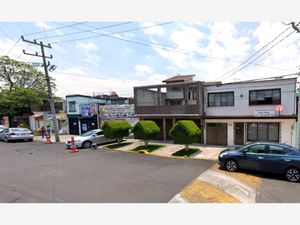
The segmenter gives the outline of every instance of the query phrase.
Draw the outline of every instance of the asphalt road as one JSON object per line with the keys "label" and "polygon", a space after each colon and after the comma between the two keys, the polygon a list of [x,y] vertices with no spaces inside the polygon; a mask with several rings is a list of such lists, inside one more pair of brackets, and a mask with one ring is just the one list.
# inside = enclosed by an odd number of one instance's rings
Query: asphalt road
{"label": "asphalt road", "polygon": [[103,203],[160,203],[167,202],[187,184],[207,169],[212,166],[213,162],[201,160],[190,160],[160,157],[156,156],[125,152],[101,150],[82,150],[78,153],[70,153],[65,149],[63,144],[45,144],[40,142],[22,143],[6,143],[0,142],[0,202],[4,203],[15,202],[21,203],[34,202],[39,202],[46,203],[55,202],[76,203],[80,202]]}

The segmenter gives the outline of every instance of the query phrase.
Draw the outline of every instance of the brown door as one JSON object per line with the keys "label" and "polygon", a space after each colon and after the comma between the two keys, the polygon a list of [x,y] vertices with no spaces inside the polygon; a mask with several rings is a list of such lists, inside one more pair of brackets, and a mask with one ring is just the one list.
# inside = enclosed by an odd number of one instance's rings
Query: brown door
{"label": "brown door", "polygon": [[235,128],[235,145],[244,145],[244,123],[235,123],[234,130]]}
{"label": "brown door", "polygon": [[207,123],[206,126],[206,139],[207,144],[212,145],[218,145],[227,146],[227,123]]}

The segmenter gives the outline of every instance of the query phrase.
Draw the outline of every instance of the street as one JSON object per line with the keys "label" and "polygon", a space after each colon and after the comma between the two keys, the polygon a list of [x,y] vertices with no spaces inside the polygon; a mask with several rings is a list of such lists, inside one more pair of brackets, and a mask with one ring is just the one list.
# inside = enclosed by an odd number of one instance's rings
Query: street
{"label": "street", "polygon": [[117,151],[98,150],[82,150],[78,153],[70,153],[64,148],[64,144],[45,144],[41,142],[36,141],[29,143],[24,142],[10,143],[0,142],[0,202],[5,203],[15,202],[19,203],[40,202],[47,203],[54,202],[75,203],[83,202],[106,203],[162,203],[167,202],[187,184],[200,174],[213,165],[214,162],[202,160],[188,160],[162,157]]}

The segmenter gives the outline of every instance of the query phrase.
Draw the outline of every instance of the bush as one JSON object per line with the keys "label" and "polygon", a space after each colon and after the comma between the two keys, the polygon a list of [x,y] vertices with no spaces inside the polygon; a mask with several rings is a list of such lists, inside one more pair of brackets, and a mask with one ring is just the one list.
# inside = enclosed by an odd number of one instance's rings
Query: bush
{"label": "bush", "polygon": [[189,145],[193,143],[198,143],[199,141],[199,137],[201,133],[201,131],[199,128],[193,121],[189,120],[181,120],[174,124],[173,126],[169,132],[169,133],[172,138],[174,143],[177,144],[183,144],[185,145],[185,149],[187,150],[189,149]]}
{"label": "bush", "polygon": [[117,139],[119,145],[121,142],[122,138],[127,136],[129,135],[129,131],[131,128],[127,121],[121,120],[117,120],[115,121],[107,121],[102,125],[102,129],[106,138],[113,139]]}
{"label": "bush", "polygon": [[135,139],[140,139],[144,141],[146,147],[147,145],[148,147],[148,142],[149,140],[154,138],[160,131],[160,129],[154,121],[148,120],[146,121],[141,121],[137,123],[136,124],[133,128],[132,131],[134,134]]}

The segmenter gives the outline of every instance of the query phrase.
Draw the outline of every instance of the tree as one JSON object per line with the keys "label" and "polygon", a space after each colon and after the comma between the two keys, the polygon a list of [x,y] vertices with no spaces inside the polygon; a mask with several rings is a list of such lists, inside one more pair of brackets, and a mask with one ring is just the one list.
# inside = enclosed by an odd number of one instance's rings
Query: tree
{"label": "tree", "polygon": [[[14,60],[5,55],[0,58],[0,83],[2,83],[2,90],[10,90],[10,91],[14,88],[23,88],[34,89],[42,93],[46,93],[47,87],[44,74],[40,71],[39,71],[34,67],[31,64],[20,61]],[[51,86],[54,92],[55,86],[54,79],[51,77]]]}
{"label": "tree", "polygon": [[180,120],[172,126],[171,131],[170,129],[169,133],[172,138],[174,143],[177,144],[184,144],[185,146],[185,150],[188,151],[189,147],[190,144],[199,142],[199,137],[201,133],[201,131],[199,128],[193,121],[189,120]]}
{"label": "tree", "polygon": [[42,100],[40,94],[37,90],[25,88],[19,88],[13,88],[10,90],[2,90],[0,93],[0,115],[1,117],[5,115],[10,116],[10,117],[16,115],[31,115],[31,106],[34,105],[42,105]]}
{"label": "tree", "polygon": [[140,121],[137,123],[135,125],[132,130],[132,131],[134,134],[135,139],[139,139],[143,140],[146,147],[148,146],[148,141],[154,138],[160,131],[160,129],[154,121],[148,120],[146,121]]}
{"label": "tree", "polygon": [[127,136],[129,135],[129,131],[131,128],[127,121],[123,120],[117,120],[115,121],[107,121],[102,125],[102,129],[106,138],[113,139],[117,139],[119,145],[121,142],[122,138]]}

